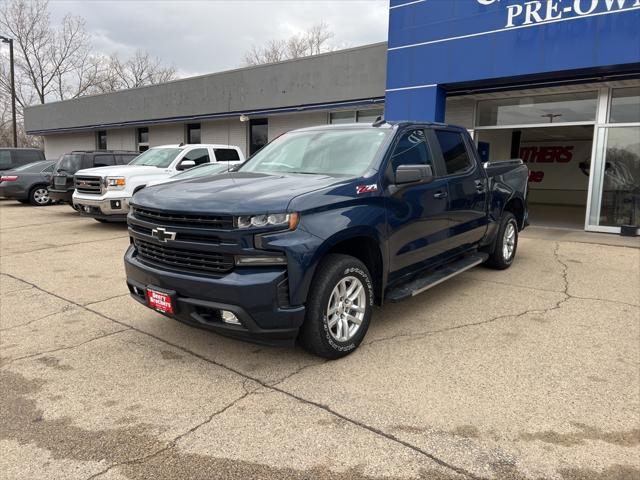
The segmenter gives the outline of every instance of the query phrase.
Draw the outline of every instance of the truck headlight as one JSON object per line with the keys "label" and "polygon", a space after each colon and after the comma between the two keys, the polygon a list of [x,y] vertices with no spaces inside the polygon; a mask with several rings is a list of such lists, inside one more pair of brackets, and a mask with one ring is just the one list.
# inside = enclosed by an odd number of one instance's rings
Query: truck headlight
{"label": "truck headlight", "polygon": [[242,216],[236,217],[235,222],[237,228],[243,229],[252,227],[256,228],[276,226],[283,227],[288,227],[289,230],[295,230],[297,227],[299,219],[299,213],[280,213],[278,214],[266,214],[250,216]]}
{"label": "truck headlight", "polygon": [[124,177],[107,177],[106,180],[106,184],[107,188],[112,189],[124,189],[126,184],[126,181]]}

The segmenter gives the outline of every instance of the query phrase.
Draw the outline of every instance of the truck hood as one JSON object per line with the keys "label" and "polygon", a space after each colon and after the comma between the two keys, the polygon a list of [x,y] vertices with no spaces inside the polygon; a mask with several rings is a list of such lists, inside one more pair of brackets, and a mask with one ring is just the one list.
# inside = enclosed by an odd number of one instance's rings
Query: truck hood
{"label": "truck hood", "polygon": [[238,215],[285,212],[290,202],[299,195],[310,193],[324,188],[352,183],[354,179],[346,179],[320,175],[287,174],[271,175],[249,172],[234,172],[208,177],[202,177],[153,186],[142,190],[133,197],[133,204],[151,208],[175,212],[208,213]]}
{"label": "truck hood", "polygon": [[80,170],[75,175],[92,175],[104,177],[109,176],[122,176],[128,178],[135,176],[142,175],[148,176],[153,175],[167,174],[168,170],[164,168],[160,168],[152,166],[134,165],[122,165],[118,166],[112,166],[98,167]]}

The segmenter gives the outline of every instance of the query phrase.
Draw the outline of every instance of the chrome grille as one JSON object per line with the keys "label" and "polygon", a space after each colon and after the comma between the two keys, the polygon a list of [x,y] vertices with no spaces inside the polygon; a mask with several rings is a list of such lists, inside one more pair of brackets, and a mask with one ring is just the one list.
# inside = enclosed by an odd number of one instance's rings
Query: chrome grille
{"label": "chrome grille", "polygon": [[139,239],[135,239],[134,243],[139,256],[142,260],[157,266],[174,268],[180,270],[192,271],[202,273],[213,273],[217,274],[229,272],[234,266],[234,259],[233,255],[229,255],[170,247],[147,242]]}
{"label": "chrome grille", "polygon": [[85,194],[96,194],[98,195],[102,193],[102,178],[94,176],[75,176],[74,179],[74,186],[77,192]]}

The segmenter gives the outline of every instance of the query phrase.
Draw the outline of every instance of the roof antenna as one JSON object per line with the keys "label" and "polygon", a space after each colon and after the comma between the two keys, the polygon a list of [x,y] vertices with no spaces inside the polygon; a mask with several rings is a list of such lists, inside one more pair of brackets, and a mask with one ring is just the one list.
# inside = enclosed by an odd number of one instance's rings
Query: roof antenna
{"label": "roof antenna", "polygon": [[179,147],[183,147],[184,146],[184,142],[182,142],[177,146]]}
{"label": "roof antenna", "polygon": [[386,123],[382,116],[378,116],[371,126],[375,127],[379,127],[384,124]]}

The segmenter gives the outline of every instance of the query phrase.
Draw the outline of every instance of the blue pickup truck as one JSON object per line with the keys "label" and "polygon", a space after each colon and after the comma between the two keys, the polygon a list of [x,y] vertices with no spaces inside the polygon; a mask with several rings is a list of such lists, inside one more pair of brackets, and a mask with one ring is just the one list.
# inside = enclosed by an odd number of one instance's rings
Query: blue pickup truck
{"label": "blue pickup truck", "polygon": [[270,344],[290,344],[297,340],[309,351],[326,358],[338,358],[350,353],[362,342],[370,323],[373,306],[413,296],[451,277],[482,263],[497,269],[507,269],[515,259],[519,231],[527,226],[527,168],[519,159],[483,164],[466,129],[440,124],[405,122],[390,123],[380,120],[372,124],[324,126],[290,131],[265,146],[236,171],[145,188],[133,197],[128,218],[130,245],[125,257],[128,287],[134,299],[172,318],[229,336]]}

